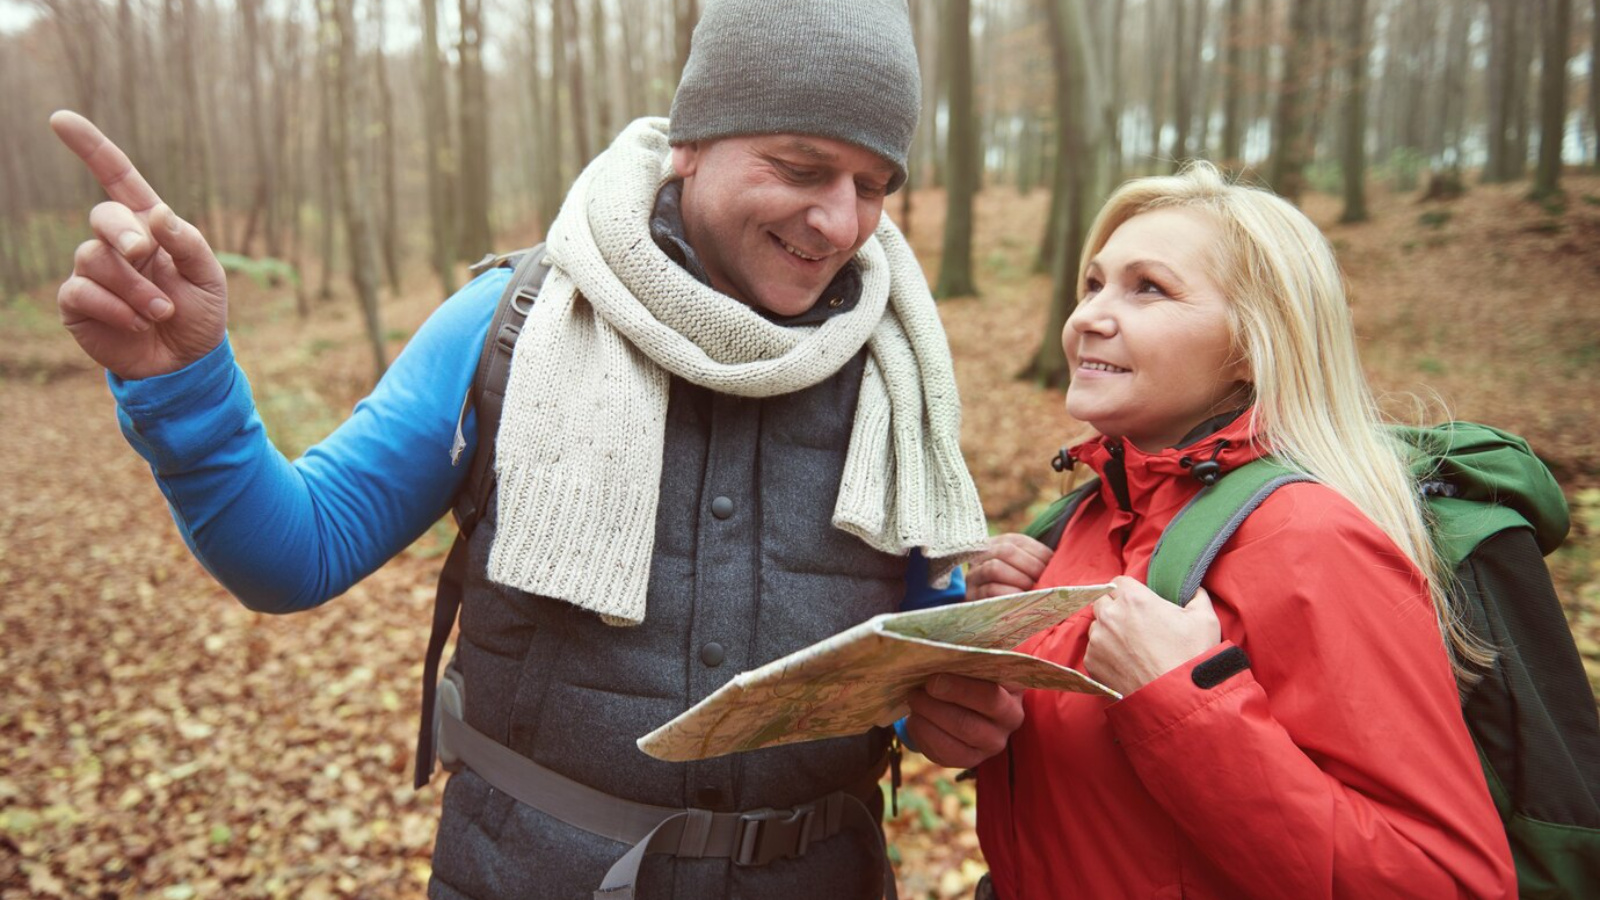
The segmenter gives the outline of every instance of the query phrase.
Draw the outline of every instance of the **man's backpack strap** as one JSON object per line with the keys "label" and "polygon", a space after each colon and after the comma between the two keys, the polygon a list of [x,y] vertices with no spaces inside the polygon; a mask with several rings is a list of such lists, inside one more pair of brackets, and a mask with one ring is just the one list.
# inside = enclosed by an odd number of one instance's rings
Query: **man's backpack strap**
{"label": "man's backpack strap", "polygon": [[421,715],[413,783],[419,789],[430,781],[435,761],[435,737],[438,727],[436,707],[439,665],[461,605],[468,566],[467,541],[485,509],[494,484],[493,453],[514,346],[549,269],[543,243],[527,250],[486,259],[484,269],[512,265],[513,274],[501,296],[483,346],[474,377],[460,413],[452,461],[456,461],[465,443],[462,431],[467,411],[475,408],[477,443],[466,482],[457,495],[452,509],[460,530],[442,568],[436,592],[433,620],[424,663]]}
{"label": "man's backpack strap", "polygon": [[1277,489],[1288,484],[1315,480],[1310,476],[1270,458],[1260,458],[1236,469],[1195,495],[1165,528],[1151,559],[1147,585],[1158,595],[1181,606],[1186,605],[1199,588],[1210,566],[1243,521]]}
{"label": "man's backpack strap", "polygon": [[457,453],[464,442],[460,435],[467,409],[476,409],[477,450],[472,458],[466,484],[457,496],[453,511],[463,533],[469,536],[483,512],[494,484],[493,449],[498,430],[515,345],[550,268],[545,245],[540,244],[523,251],[494,258],[497,265],[514,266],[512,276],[502,294],[483,346],[470,390],[464,401],[458,422]]}

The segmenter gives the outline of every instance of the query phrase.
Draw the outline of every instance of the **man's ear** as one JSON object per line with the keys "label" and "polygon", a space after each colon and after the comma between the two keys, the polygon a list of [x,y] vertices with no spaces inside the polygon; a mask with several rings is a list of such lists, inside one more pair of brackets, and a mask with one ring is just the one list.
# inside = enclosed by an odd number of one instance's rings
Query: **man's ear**
{"label": "man's ear", "polygon": [[690,142],[671,146],[671,158],[674,171],[681,178],[686,178],[694,174],[697,167],[699,150],[698,142]]}

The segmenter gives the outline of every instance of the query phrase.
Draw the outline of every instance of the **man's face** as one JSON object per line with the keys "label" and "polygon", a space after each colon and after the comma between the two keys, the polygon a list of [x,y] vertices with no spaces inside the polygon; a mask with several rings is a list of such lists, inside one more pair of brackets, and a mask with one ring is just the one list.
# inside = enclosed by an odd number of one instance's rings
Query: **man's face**
{"label": "man's face", "polygon": [[881,157],[856,146],[828,138],[787,135],[739,136],[674,146],[673,166],[684,181],[682,208],[687,240],[697,253],[714,288],[741,301],[784,317],[798,314],[812,307],[831,280],[873,233],[895,168]]}

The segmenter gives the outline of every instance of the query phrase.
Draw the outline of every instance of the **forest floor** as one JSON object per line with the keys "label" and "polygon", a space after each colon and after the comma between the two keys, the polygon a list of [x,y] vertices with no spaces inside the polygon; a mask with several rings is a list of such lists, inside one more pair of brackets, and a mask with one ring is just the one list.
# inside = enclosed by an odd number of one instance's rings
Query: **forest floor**
{"label": "forest floor", "polygon": [[[423,893],[442,780],[418,793],[409,787],[417,694],[435,576],[452,531],[443,523],[344,597],[312,612],[279,619],[248,612],[216,586],[186,551],[144,466],[119,436],[104,381],[56,323],[51,289],[0,307],[0,588],[0,879],[0,900],[24,897],[416,897]],[[1474,187],[1459,201],[1426,204],[1374,189],[1372,223],[1338,227],[1336,200],[1312,195],[1306,209],[1328,232],[1345,266],[1371,377],[1398,413],[1418,394],[1460,418],[1490,422],[1527,436],[1559,477],[1574,507],[1574,532],[1550,562],[1593,683],[1600,679],[1600,327],[1600,177],[1572,176],[1565,206],[1542,208],[1521,200],[1522,187]],[[1080,429],[1065,417],[1061,395],[1014,379],[1041,339],[1048,280],[1029,273],[1047,197],[991,188],[980,197],[976,259],[982,296],[942,303],[967,408],[963,444],[995,525],[1014,528],[1060,488],[1047,460]],[[371,367],[352,300],[319,305],[310,324],[296,319],[291,292],[234,278],[233,340],[275,441],[294,454],[337,424],[370,383]],[[983,868],[974,833],[971,785],[912,756],[891,836],[905,897],[967,897]],[[439,299],[419,264],[406,292],[385,304],[392,355]],[[911,235],[931,277],[936,274],[943,201],[929,190],[915,196]]]}

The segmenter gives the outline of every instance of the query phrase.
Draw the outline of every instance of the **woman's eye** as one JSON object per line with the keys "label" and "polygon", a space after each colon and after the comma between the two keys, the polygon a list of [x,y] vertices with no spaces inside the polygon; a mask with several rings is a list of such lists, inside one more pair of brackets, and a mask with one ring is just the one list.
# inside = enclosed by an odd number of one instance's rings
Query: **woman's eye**
{"label": "woman's eye", "polygon": [[1161,286],[1148,279],[1140,279],[1137,286],[1137,293],[1150,293],[1165,296],[1166,292]]}
{"label": "woman's eye", "polygon": [[1103,283],[1097,279],[1093,278],[1086,278],[1083,292],[1085,296],[1097,293],[1103,288]]}

